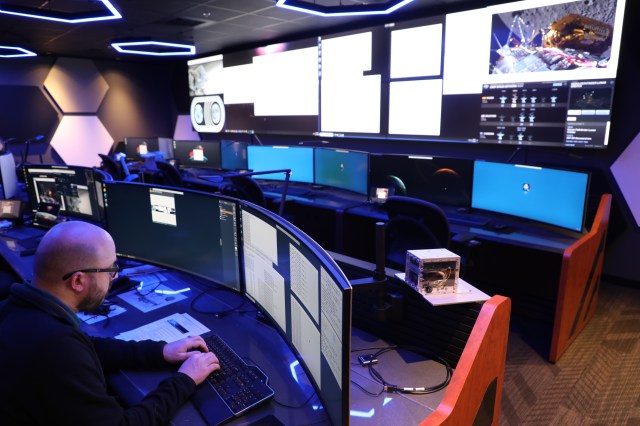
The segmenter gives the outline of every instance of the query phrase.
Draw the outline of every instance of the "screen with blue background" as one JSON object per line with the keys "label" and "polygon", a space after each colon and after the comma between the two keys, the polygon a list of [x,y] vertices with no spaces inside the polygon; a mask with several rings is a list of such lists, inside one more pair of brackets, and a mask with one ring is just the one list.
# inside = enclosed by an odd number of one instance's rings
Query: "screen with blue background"
{"label": "screen with blue background", "polygon": [[474,167],[472,207],[534,220],[580,232],[583,230],[585,207],[589,181],[589,173],[546,168],[480,161],[476,161]]}
{"label": "screen with blue background", "polygon": [[368,153],[364,152],[318,148],[315,151],[315,183],[319,185],[324,185],[356,192],[361,194],[368,195]]}
{"label": "screen with blue background", "polygon": [[[248,148],[248,168],[256,172],[283,169],[291,169],[290,181],[306,183],[313,183],[314,157],[313,148],[307,147],[271,146],[264,146],[250,145]],[[259,175],[253,176],[257,179],[284,180],[286,175],[282,172],[269,174]]]}
{"label": "screen with blue background", "polygon": [[248,168],[247,149],[248,143],[239,141],[221,140],[221,165],[223,170],[245,170]]}

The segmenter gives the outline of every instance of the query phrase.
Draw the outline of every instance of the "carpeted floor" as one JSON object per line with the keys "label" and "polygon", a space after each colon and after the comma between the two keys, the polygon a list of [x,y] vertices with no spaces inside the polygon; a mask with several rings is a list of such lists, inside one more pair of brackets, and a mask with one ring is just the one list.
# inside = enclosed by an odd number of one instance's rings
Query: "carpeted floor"
{"label": "carpeted floor", "polygon": [[556,364],[548,362],[543,351],[535,349],[543,346],[538,343],[535,328],[523,320],[513,317],[509,339],[501,410],[500,425],[561,425],[565,426],[614,425],[640,425],[640,289],[602,282],[597,311],[592,320]]}

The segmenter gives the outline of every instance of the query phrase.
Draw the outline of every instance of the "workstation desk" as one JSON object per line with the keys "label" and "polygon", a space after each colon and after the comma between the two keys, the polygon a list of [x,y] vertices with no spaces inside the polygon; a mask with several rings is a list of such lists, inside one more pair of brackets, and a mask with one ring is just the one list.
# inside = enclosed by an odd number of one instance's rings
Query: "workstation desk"
{"label": "workstation desk", "polygon": [[[405,315],[383,324],[371,321],[371,294],[360,290],[354,296],[354,324],[351,343],[352,357],[350,396],[350,425],[374,425],[399,422],[409,424],[498,424],[508,329],[510,300],[496,295],[487,302],[434,307],[389,275],[389,290],[404,297]],[[167,286],[175,289],[189,287],[183,299],[146,313],[141,312],[114,297],[112,301],[127,309],[124,313],[82,326],[90,335],[113,336],[176,313],[186,313],[223,338],[249,363],[258,365],[267,375],[276,395],[266,403],[251,410],[241,417],[232,420],[231,424],[247,425],[276,424],[330,424],[314,389],[292,350],[273,327],[259,319],[254,305],[242,295],[231,291],[213,289],[208,283],[183,272],[162,271]],[[433,394],[415,395],[381,392],[382,386],[371,378],[356,358],[363,353],[357,349],[384,347],[388,342],[426,346],[450,362],[455,369],[449,386]],[[412,351],[394,351],[379,358],[380,374],[400,385],[415,387],[438,383],[443,379],[444,366]],[[111,377],[109,382],[125,402],[133,403],[171,371],[122,372]],[[24,281],[31,279],[32,255],[20,256],[22,248],[18,239],[0,235],[0,252],[6,261]],[[201,425],[206,424],[191,402],[183,406],[174,420],[175,424]],[[416,317],[432,321],[436,318],[444,319],[425,334],[420,332],[407,335],[400,331],[415,330]],[[368,273],[368,266],[342,264],[354,276]],[[381,395],[376,397],[361,389]]]}
{"label": "workstation desk", "polygon": [[[553,362],[557,361],[595,313],[611,205],[611,194],[603,194],[597,198],[584,233],[564,231],[523,219],[479,211],[468,213],[468,219],[455,207],[441,206],[450,219],[452,239],[450,250],[463,258],[462,270],[466,280],[488,294],[502,294],[512,299],[514,313],[540,324],[544,335],[541,344],[541,354]],[[327,249],[355,258],[373,262],[375,258],[375,223],[388,221],[384,206],[368,203],[365,196],[337,190],[323,189],[303,196],[289,197],[286,209],[288,219]]]}

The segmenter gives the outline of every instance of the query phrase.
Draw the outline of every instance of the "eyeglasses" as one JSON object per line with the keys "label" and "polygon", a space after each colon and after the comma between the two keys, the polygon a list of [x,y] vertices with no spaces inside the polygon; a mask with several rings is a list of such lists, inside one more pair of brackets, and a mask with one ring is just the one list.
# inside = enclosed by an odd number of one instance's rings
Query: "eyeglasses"
{"label": "eyeglasses", "polygon": [[65,281],[70,278],[74,274],[79,272],[86,273],[93,273],[108,272],[111,279],[115,278],[120,270],[119,265],[115,261],[113,266],[109,268],[101,268],[87,269],[77,270],[69,273],[63,276],[61,280]]}

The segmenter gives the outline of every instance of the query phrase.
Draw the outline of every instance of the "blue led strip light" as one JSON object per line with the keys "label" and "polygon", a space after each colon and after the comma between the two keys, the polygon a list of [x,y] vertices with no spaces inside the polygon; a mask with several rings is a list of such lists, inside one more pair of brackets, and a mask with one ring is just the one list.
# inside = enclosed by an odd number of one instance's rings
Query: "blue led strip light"
{"label": "blue led strip light", "polygon": [[15,46],[8,46],[0,45],[0,58],[9,58],[24,57],[28,57],[37,56],[35,53],[23,48]]}
{"label": "blue led strip light", "polygon": [[42,9],[22,6],[15,4],[7,4],[5,1],[0,7],[0,13],[22,17],[47,20],[66,23],[83,23],[95,21],[100,21],[116,19],[121,19],[122,15],[120,13],[109,0],[97,0],[96,3],[104,5],[103,11],[78,12],[72,13],[47,9],[42,7]]}
{"label": "blue led strip light", "polygon": [[[110,45],[120,53],[155,56],[170,56],[191,55],[195,55],[195,46],[182,44],[153,41],[137,41],[133,42],[115,42]],[[144,49],[145,46],[150,47],[159,47],[162,49]]]}
{"label": "blue led strip light", "polygon": [[301,0],[277,0],[276,6],[311,14],[322,16],[343,16],[366,15],[380,15],[389,14],[413,1],[414,0],[392,0],[375,4],[357,5],[350,5],[328,6]]}

